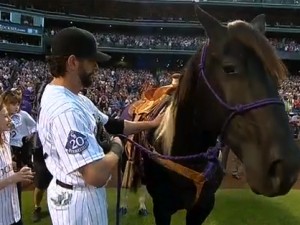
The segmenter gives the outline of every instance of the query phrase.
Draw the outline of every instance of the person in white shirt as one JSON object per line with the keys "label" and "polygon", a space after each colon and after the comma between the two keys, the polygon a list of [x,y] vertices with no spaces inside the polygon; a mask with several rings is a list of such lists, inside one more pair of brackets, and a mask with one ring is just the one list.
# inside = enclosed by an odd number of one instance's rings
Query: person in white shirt
{"label": "person in white shirt", "polygon": [[[10,132],[10,143],[13,155],[13,157],[16,162],[17,166],[17,170],[20,170],[22,166],[26,165],[32,168],[30,142],[31,137],[32,137],[34,132],[36,132],[36,123],[32,117],[26,112],[22,110],[20,110],[20,106],[22,98],[22,94],[21,90],[15,89],[10,89],[2,94],[3,102],[4,106],[5,106],[12,121],[12,124]],[[22,197],[21,199],[22,188],[21,183],[17,184],[20,204],[20,209],[22,205],[21,203]]]}
{"label": "person in white shirt", "polygon": [[30,168],[26,166],[22,168],[19,172],[14,172],[12,157],[10,149],[10,129],[11,121],[6,108],[1,99],[0,106],[0,225],[22,225],[21,215],[18,196],[16,183],[23,182],[31,182],[33,178],[33,174]]}

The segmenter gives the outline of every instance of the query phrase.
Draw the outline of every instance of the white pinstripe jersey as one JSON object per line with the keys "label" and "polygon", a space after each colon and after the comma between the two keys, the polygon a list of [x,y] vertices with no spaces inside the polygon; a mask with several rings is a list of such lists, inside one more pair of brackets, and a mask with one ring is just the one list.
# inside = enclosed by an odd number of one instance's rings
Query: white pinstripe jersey
{"label": "white pinstripe jersey", "polygon": [[[21,219],[20,212],[18,196],[16,184],[12,184],[0,190],[0,225],[9,225],[19,221]],[[6,141],[3,146],[0,147],[0,180],[5,179],[13,175],[14,173],[12,165],[12,161],[11,152],[9,144],[9,141],[8,141],[10,137],[9,132],[5,132],[5,137]]]}
{"label": "white pinstripe jersey", "polygon": [[96,127],[95,113],[104,125],[109,120],[105,114],[101,113],[89,99],[81,95],[76,95],[64,87],[50,84],[46,87],[41,100],[41,108],[37,128],[41,142],[43,146],[43,150],[48,156],[45,161],[48,168],[54,178],[68,184],[81,187],[87,186],[81,175],[77,170],[81,167],[93,161],[98,160],[104,157],[104,153],[102,149],[98,144],[95,137]]}

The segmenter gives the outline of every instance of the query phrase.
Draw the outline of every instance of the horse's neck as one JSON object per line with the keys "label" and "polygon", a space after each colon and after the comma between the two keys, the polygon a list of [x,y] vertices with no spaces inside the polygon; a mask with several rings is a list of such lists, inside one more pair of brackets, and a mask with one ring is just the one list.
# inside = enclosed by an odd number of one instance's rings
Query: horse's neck
{"label": "horse's neck", "polygon": [[207,149],[215,144],[217,137],[217,135],[212,133],[207,130],[196,128],[191,128],[185,127],[187,128],[177,129],[173,140],[172,150],[171,154],[174,155],[185,155],[196,154],[200,152],[204,152],[208,150]]}
{"label": "horse's neck", "polygon": [[[197,94],[198,97],[189,98],[180,103],[176,102],[176,98],[167,109],[163,120],[155,135],[155,140],[158,140],[156,148],[162,151],[160,153],[176,155],[189,155],[207,151],[208,148],[214,146],[222,126],[223,120],[221,115],[214,105],[211,105],[206,93]],[[210,109],[216,110],[213,117]]]}

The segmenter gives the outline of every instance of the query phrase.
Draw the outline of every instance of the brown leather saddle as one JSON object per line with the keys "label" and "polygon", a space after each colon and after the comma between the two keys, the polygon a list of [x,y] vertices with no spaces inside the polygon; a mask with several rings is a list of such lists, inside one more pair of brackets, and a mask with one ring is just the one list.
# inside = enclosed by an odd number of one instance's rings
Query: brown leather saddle
{"label": "brown leather saddle", "polygon": [[137,116],[135,115],[149,114],[157,105],[161,103],[166,96],[168,95],[170,96],[175,90],[177,88],[171,85],[167,85],[169,86],[165,86],[157,88],[152,88],[146,91],[142,94],[141,99],[133,103],[129,108],[129,114],[133,116],[133,115]]}
{"label": "brown leather saddle", "polygon": [[[132,121],[148,121],[152,120],[161,112],[167,107],[172,95],[176,89],[176,86],[169,85],[161,87],[149,89],[142,94],[142,99],[132,104],[129,108],[129,114],[132,115]],[[122,187],[135,190],[142,184],[143,172],[143,158],[140,151],[136,149],[134,145],[129,142],[125,143],[125,151],[128,159],[126,165],[122,182]],[[157,157],[158,158],[153,159],[158,163],[171,170],[193,181],[197,189],[195,199],[196,202],[200,195],[205,179],[203,174],[181,165],[170,160],[168,160]],[[132,140],[149,149],[154,150],[152,146],[149,143],[147,137],[147,130],[134,135],[130,135],[128,138]]]}
{"label": "brown leather saddle", "polygon": [[[152,88],[146,91],[142,94],[141,99],[135,102],[129,107],[128,111],[131,116],[133,121],[148,121],[153,119],[167,106],[170,99],[176,88],[176,87],[170,85],[157,88]],[[143,175],[142,169],[142,162],[143,160],[140,151],[136,149],[137,148],[128,141],[125,145],[125,151],[128,159],[126,165],[122,185],[123,188],[131,188],[135,189],[139,187],[141,183]],[[141,132],[141,133],[129,136],[128,138],[146,147],[147,149],[151,147],[147,140],[147,132]]]}

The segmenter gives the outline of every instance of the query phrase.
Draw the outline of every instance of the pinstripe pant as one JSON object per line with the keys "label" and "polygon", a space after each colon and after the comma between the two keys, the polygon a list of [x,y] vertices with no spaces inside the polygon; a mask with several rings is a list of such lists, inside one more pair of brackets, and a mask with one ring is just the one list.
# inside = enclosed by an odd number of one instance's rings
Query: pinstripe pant
{"label": "pinstripe pant", "polygon": [[66,189],[56,184],[55,179],[52,180],[47,190],[47,196],[48,206],[52,222],[53,225],[108,225],[107,211],[106,192],[105,188],[80,188],[73,190]]}

